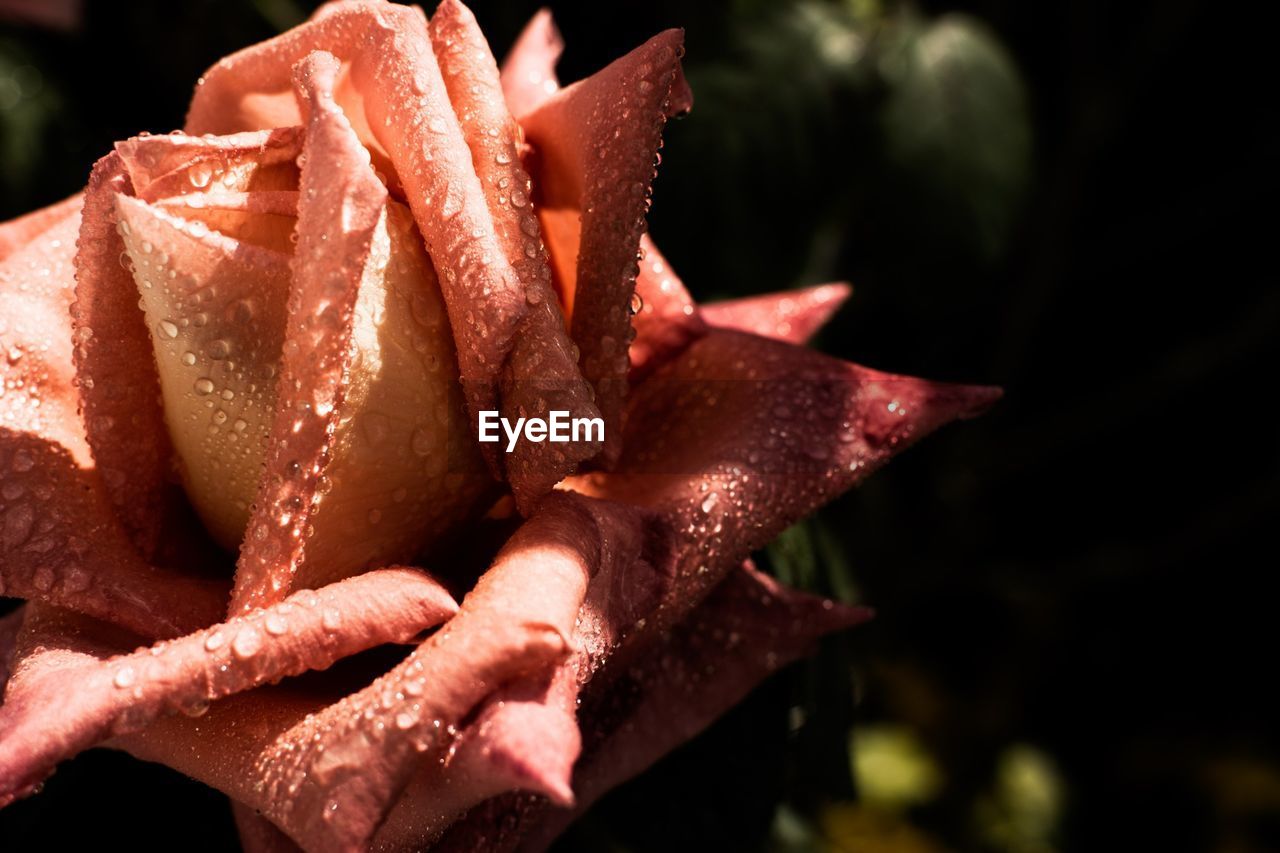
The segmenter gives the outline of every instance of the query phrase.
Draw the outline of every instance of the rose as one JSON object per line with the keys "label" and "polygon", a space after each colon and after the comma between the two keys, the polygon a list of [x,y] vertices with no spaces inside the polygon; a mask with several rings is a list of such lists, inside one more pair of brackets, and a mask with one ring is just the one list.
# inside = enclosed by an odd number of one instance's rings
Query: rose
{"label": "rose", "polygon": [[[893,376],[834,361],[798,346],[844,299],[842,284],[698,308],[642,230],[664,118],[690,104],[679,68],[680,33],[665,32],[585,81],[560,89],[552,72],[560,44],[545,13],[532,21],[500,75],[469,11],[450,0],[427,22],[419,10],[362,1],[330,4],[304,26],[217,63],[198,85],[185,134],[129,139],[96,166],[85,194],[0,229],[0,330],[7,355],[0,421],[0,593],[29,600],[0,624],[9,678],[0,712],[0,800],[28,793],[64,758],[99,742],[167,763],[230,794],[247,844],[279,829],[310,850],[417,846],[546,840],[600,794],[704,726],[773,668],[803,653],[816,636],[860,621],[863,611],[786,590],[744,562],[751,551],[942,422],[979,411],[995,392]],[[480,410],[526,415],[558,409],[605,418],[605,445],[519,443],[514,453],[481,455],[472,436]],[[320,677],[270,685],[383,643],[414,643],[411,654],[362,690],[336,697]],[[450,578],[447,588],[423,571],[392,564],[421,560]],[[229,590],[230,558],[213,543],[241,547]],[[476,554],[493,537],[506,540],[492,560]]]}

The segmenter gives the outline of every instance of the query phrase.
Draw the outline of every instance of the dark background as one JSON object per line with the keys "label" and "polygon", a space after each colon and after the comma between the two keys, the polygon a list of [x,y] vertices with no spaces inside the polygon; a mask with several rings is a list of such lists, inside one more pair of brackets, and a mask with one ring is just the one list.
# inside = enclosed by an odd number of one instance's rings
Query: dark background
{"label": "dark background", "polygon": [[[856,284],[854,299],[816,344],[826,351],[882,369],[1005,386],[1006,398],[990,415],[937,434],[761,555],[761,562],[791,582],[873,603],[879,618],[774,679],[704,735],[604,801],[565,841],[566,849],[634,850],[1071,851],[1280,850],[1280,787],[1273,545],[1280,471],[1270,407],[1280,314],[1274,266],[1277,132],[1270,29],[1244,6],[1192,2],[801,2],[657,3],[551,4],[568,42],[561,79],[591,72],[665,26],[685,26],[695,112],[669,127],[650,225],[656,240],[699,299],[753,293],[842,277]],[[218,57],[293,24],[307,9],[288,0],[164,2],[88,2],[79,26],[61,32],[0,20],[0,220],[74,193],[115,138],[179,127],[194,78]],[[98,750],[65,765],[39,796],[0,813],[0,848],[33,851],[97,840],[140,849],[227,849],[234,837],[223,799],[167,771]],[[476,3],[476,11],[500,56],[536,4]]]}

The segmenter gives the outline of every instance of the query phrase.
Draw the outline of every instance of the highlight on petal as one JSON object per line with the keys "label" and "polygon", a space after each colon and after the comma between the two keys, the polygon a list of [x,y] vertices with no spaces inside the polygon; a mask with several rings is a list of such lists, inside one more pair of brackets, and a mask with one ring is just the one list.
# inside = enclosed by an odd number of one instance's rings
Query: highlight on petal
{"label": "highlight on petal", "polygon": [[505,99],[512,114],[518,118],[528,113],[560,88],[554,69],[565,45],[554,23],[550,10],[544,8],[535,13],[512,47],[501,68],[501,83]]}
{"label": "highlight on petal", "polygon": [[[551,271],[531,199],[532,184],[519,159],[520,130],[505,106],[496,65],[472,13],[456,0],[444,0],[433,15],[430,26],[434,49],[440,60],[445,86],[455,108],[493,219],[497,241],[510,259],[522,286],[529,308],[518,327],[511,353],[503,367],[500,389],[502,414],[513,421],[520,417],[547,417],[552,410],[566,411],[571,418],[598,418],[599,412],[592,401],[593,392],[579,371],[576,352],[568,338],[551,283]],[[583,461],[597,454],[600,441],[578,441],[569,443],[521,442],[501,459],[520,510],[528,515],[541,497]]]}
{"label": "highlight on petal", "polygon": [[116,194],[131,194],[132,185],[121,156],[113,152],[96,163],[87,186],[75,259],[74,352],[86,432],[96,465],[112,504],[134,544],[148,557],[153,553],[164,521],[164,508],[172,487],[168,477],[171,445],[164,421],[150,334],[140,311],[131,273],[122,262],[126,250],[117,229],[114,211]]}
{"label": "highlight on petal", "polygon": [[317,590],[300,592],[273,607],[249,613],[182,638],[126,654],[115,654],[114,644],[94,642],[95,626],[81,617],[52,613],[34,621],[17,657],[0,716],[0,804],[42,782],[58,762],[110,736],[140,729],[159,716],[179,711],[190,716],[203,716],[211,701],[308,670],[324,669],[339,659],[383,643],[403,642],[450,617],[457,609],[449,594],[427,575],[412,569],[382,569]]}
{"label": "highlight on petal", "polygon": [[818,637],[857,625],[871,616],[869,611],[787,589],[747,564],[733,570],[673,633],[660,637],[639,663],[620,675],[607,697],[584,709],[584,715],[596,722],[588,730],[588,746],[574,773],[575,804],[572,809],[546,807],[546,803],[510,797],[489,802],[452,827],[439,844],[439,850],[472,849],[482,841],[487,849],[542,849],[605,792],[646,769],[663,755],[698,733],[744,697],[756,684],[785,665],[811,652]]}
{"label": "highlight on petal", "polygon": [[828,321],[848,298],[853,289],[846,283],[838,282],[787,291],[705,304],[701,306],[702,317],[711,325],[725,329],[733,329],[796,344],[804,344]]}
{"label": "highlight on petal", "polygon": [[871,370],[781,342],[733,331],[713,329],[640,385],[629,402],[623,455],[614,472],[585,475],[571,480],[574,488],[594,496],[652,507],[662,513],[683,539],[677,555],[677,581],[651,629],[670,625],[699,600],[731,568],[798,519],[853,486],[907,445],[950,420],[977,415],[999,396],[998,389],[937,383]]}
{"label": "highlight on petal", "polygon": [[[562,282],[561,290],[571,290],[571,333],[580,350],[583,373],[596,389],[597,403],[606,420],[605,463],[615,459],[620,448],[620,419],[629,366],[628,354],[632,333],[629,309],[638,271],[636,259],[663,129],[668,116],[688,109],[691,101],[680,67],[683,37],[680,31],[670,29],[593,75],[553,94],[520,121],[536,153],[534,178],[545,208],[578,210],[582,219],[572,286]],[[562,255],[573,241],[549,240],[553,255],[560,252],[556,267],[568,265]]]}

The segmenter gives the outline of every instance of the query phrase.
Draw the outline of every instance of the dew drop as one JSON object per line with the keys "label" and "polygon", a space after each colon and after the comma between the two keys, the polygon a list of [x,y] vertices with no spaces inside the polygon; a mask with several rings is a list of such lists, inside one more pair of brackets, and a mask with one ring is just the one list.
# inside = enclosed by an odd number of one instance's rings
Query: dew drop
{"label": "dew drop", "polygon": [[232,649],[236,656],[242,659],[252,658],[260,649],[262,645],[262,638],[255,628],[243,628],[237,635],[232,644]]}

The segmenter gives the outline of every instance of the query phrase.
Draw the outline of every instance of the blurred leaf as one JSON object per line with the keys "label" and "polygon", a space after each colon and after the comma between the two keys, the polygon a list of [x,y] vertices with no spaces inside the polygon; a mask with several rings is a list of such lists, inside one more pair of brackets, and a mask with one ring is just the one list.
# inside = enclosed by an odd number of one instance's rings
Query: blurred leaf
{"label": "blurred leaf", "polygon": [[941,774],[934,758],[911,730],[904,726],[877,725],[856,727],[850,739],[853,769],[862,801],[877,807],[893,811],[926,802],[936,794],[942,782]]}
{"label": "blurred leaf", "polygon": [[972,246],[986,259],[999,255],[1005,244],[1030,177],[1031,137],[1026,92],[1015,64],[993,33],[973,18],[953,13],[928,24],[907,13],[893,27],[877,62],[889,91],[880,116],[886,159],[905,188],[920,196],[929,216],[915,217],[916,227],[939,233],[946,242]]}
{"label": "blurred leaf", "polygon": [[42,142],[47,126],[54,121],[61,106],[61,98],[31,59],[21,45],[6,39],[0,41],[0,178],[7,193],[27,189],[43,152]]}

